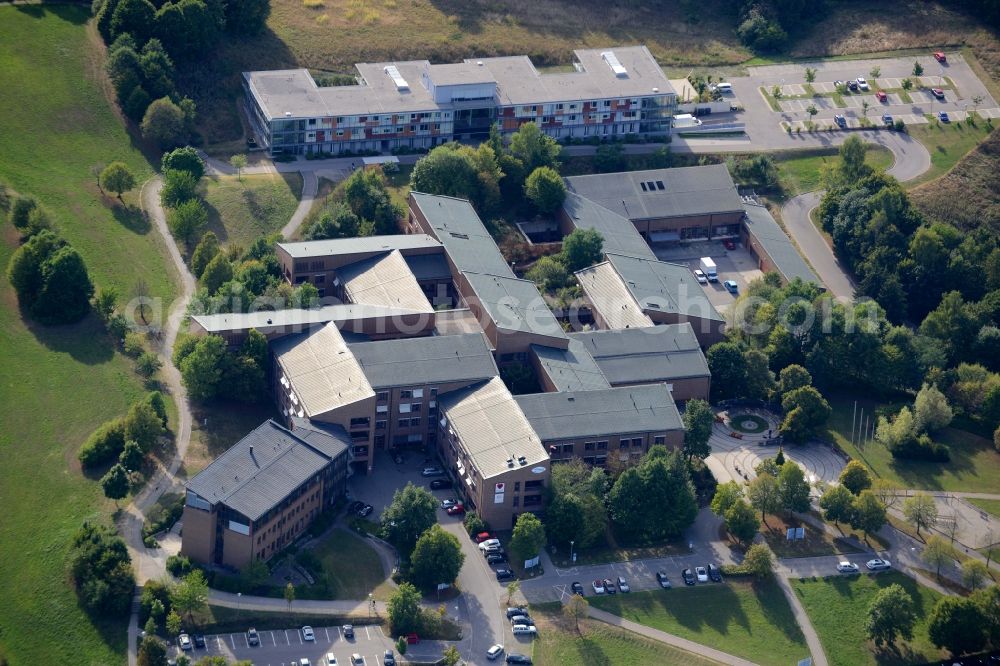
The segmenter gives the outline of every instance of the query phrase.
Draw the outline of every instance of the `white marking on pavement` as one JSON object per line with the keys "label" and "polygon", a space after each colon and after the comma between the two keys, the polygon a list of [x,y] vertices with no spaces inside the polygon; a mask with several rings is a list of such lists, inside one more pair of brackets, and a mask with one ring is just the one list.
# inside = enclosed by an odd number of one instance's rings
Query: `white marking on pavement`
{"label": "white marking on pavement", "polygon": [[234,639],[232,634],[231,633],[230,638],[233,650],[237,649],[236,648]]}
{"label": "white marking on pavement", "polygon": [[276,640],[274,636],[274,632],[272,631],[273,632],[269,632],[272,638],[272,645],[275,646],[276,646]]}
{"label": "white marking on pavement", "polygon": [[329,643],[330,640],[329,633],[328,629],[325,628],[324,631],[325,634]]}
{"label": "white marking on pavement", "polygon": [[247,649],[248,648],[250,647],[249,644],[248,638],[245,632],[241,634],[245,641]]}
{"label": "white marking on pavement", "polygon": [[367,637],[370,641],[371,635],[370,637],[369,629],[367,625],[365,625],[366,638]]}
{"label": "white marking on pavement", "polygon": [[286,639],[286,645],[289,645],[290,643],[290,639],[289,641],[287,630],[284,630],[284,634]]}

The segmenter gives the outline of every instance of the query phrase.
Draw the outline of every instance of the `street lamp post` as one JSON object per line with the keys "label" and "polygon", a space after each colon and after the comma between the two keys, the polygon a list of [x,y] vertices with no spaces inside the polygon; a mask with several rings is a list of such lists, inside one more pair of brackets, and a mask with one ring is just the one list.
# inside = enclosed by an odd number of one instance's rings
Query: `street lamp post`
{"label": "street lamp post", "polygon": [[373,594],[369,592],[368,596],[369,602],[369,619],[372,615],[372,614],[374,607],[374,603]]}
{"label": "street lamp post", "polygon": [[238,592],[237,595],[237,620],[238,620],[240,612],[240,608],[242,592]]}
{"label": "street lamp post", "polygon": [[571,539],[571,562],[575,562],[575,558],[574,547],[575,541]]}

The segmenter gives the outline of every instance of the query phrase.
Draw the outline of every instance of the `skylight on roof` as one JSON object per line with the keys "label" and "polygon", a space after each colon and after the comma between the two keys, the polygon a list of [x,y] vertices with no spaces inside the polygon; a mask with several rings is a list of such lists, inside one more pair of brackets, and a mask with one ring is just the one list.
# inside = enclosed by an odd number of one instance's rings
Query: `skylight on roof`
{"label": "skylight on roof", "polygon": [[395,65],[389,65],[384,68],[385,73],[391,78],[399,91],[408,90],[409,88],[408,82],[404,79],[398,69]]}
{"label": "skylight on roof", "polygon": [[614,52],[610,51],[606,51],[601,54],[602,58],[606,62],[617,77],[623,77],[627,76],[627,69],[622,64]]}

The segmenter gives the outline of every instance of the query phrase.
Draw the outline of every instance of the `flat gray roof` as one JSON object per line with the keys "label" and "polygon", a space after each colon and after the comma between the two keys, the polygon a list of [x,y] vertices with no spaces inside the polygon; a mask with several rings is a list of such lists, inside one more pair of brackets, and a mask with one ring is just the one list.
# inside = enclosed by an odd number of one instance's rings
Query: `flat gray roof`
{"label": "flat gray roof", "polygon": [[[488,479],[524,466],[530,467],[548,462],[549,458],[538,436],[529,424],[514,398],[498,376],[462,390],[451,392],[440,397],[440,406],[443,417],[443,426],[449,428],[458,438],[483,478]],[[518,458],[524,456],[526,465],[519,465]],[[513,466],[508,466],[507,459],[513,459]]]}
{"label": "flat gray roof", "polygon": [[604,240],[603,247],[604,251],[656,259],[655,255],[635,227],[631,220],[600,205],[576,193],[568,192],[563,205],[564,211],[577,229],[593,229],[599,232]]}
{"label": "flat gray roof", "polygon": [[490,349],[481,332],[461,335],[436,336],[367,342],[348,345],[372,387],[376,389],[401,386],[484,380],[499,374]]}
{"label": "flat gray roof", "polygon": [[498,247],[468,200],[411,191],[410,196],[429,223],[437,239],[445,246],[452,261],[458,270],[513,277],[513,272],[504,259]]}
{"label": "flat gray roof", "polygon": [[547,376],[558,391],[577,391],[610,388],[610,385],[595,360],[584,345],[571,337],[568,348],[564,349],[533,344],[530,349],[537,359],[540,369]]}
{"label": "flat gray roof", "polygon": [[680,379],[711,376],[707,362],[690,323],[685,322],[680,324],[661,325],[623,330],[605,331],[597,330],[570,334],[571,342],[584,346],[608,381],[613,385],[664,382]]}
{"label": "flat gray roof", "polygon": [[266,335],[271,331],[290,328],[304,330],[320,324],[374,318],[391,318],[422,312],[410,309],[359,304],[339,304],[310,309],[295,308],[275,311],[267,311],[263,310],[249,313],[226,313],[203,315],[192,315],[192,320],[209,333],[216,333],[254,329]]}
{"label": "flat gray roof", "polygon": [[725,164],[565,177],[568,190],[631,220],[642,220],[743,211],[743,204]]}
{"label": "flat gray roof", "polygon": [[459,63],[433,64],[428,66],[425,71],[428,77],[435,86],[465,85],[476,84],[488,84],[497,82],[488,68],[475,64],[480,61],[466,61]]}
{"label": "flat gray roof", "polygon": [[[465,62],[481,60],[497,82],[497,95],[502,105],[537,104],[563,101],[662,96],[674,94],[673,88],[659,65],[645,46],[618,46],[609,48],[575,50],[576,72],[540,73],[527,56],[469,59]],[[623,75],[617,76],[603,54],[611,52],[624,69]]]}
{"label": "flat gray roof", "polygon": [[442,247],[441,243],[427,234],[399,234],[390,235],[293,242],[284,242],[276,244],[292,258],[307,258],[332,255],[344,255],[385,252],[399,250],[406,254],[406,250]]}
{"label": "flat gray roof", "polygon": [[802,257],[790,239],[764,206],[753,204],[745,204],[746,217],[745,224],[750,234],[759,241],[773,261],[778,271],[786,281],[790,282],[796,278],[808,283],[822,284]]}
{"label": "flat gray roof", "polygon": [[427,254],[413,254],[404,257],[406,262],[414,276],[418,281],[427,280],[446,280],[451,278],[451,271],[444,252]]}
{"label": "flat gray roof", "polygon": [[499,329],[521,332],[565,340],[566,335],[562,327],[554,316],[533,282],[512,277],[466,272],[465,276],[482,305]]}
{"label": "flat gray roof", "polygon": [[665,312],[714,320],[723,321],[722,317],[711,303],[704,291],[688,268],[682,265],[623,255],[608,253],[607,258],[635,300],[644,311]]}
{"label": "flat gray roof", "polygon": [[312,442],[302,438],[269,419],[240,440],[187,483],[186,488],[213,505],[222,503],[254,522],[281,502],[293,491],[327,466],[332,459],[345,452],[350,441],[345,431],[328,431],[322,434],[306,434]]}
{"label": "flat gray roof", "polygon": [[665,384],[646,385],[585,391],[546,393],[515,396],[515,400],[542,441],[581,438],[593,438],[621,434],[679,430],[684,428],[681,417]]}

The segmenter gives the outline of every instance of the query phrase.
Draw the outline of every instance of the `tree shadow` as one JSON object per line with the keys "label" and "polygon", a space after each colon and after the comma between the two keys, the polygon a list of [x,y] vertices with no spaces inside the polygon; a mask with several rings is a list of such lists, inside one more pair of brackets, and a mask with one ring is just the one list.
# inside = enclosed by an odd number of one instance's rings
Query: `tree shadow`
{"label": "tree shadow", "polygon": [[209,201],[203,197],[202,201],[206,209],[208,220],[206,230],[214,232],[218,239],[220,244],[225,245],[229,239],[228,233],[223,223],[221,214],[217,208]]}
{"label": "tree shadow", "polygon": [[19,4],[14,7],[19,12],[34,18],[39,19],[52,15],[75,25],[84,25],[90,18],[89,6],[81,4]]}
{"label": "tree shadow", "polygon": [[790,641],[805,645],[805,638],[790,606],[784,598],[783,593],[775,581],[771,580],[762,582],[754,582],[751,587],[759,603],[763,617],[773,626],[779,629],[784,636]]}
{"label": "tree shadow", "polygon": [[[139,235],[146,235],[153,228],[147,216],[139,207],[112,200],[111,209],[114,219],[123,227]],[[105,200],[110,199],[105,196]]]}
{"label": "tree shadow", "polygon": [[79,322],[73,324],[57,325],[43,325],[33,320],[23,307],[20,307],[21,315],[25,326],[39,342],[51,351],[69,355],[73,360],[86,365],[97,365],[109,362],[114,358],[114,347],[102,323],[93,311]]}

